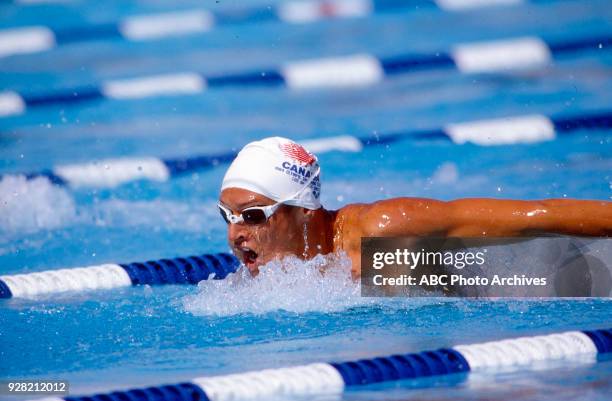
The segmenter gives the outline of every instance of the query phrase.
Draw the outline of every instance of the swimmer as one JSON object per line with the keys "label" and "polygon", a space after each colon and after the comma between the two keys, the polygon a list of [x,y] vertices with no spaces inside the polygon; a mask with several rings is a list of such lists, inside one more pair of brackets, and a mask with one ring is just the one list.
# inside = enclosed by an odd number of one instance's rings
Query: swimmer
{"label": "swimmer", "polygon": [[532,236],[548,233],[582,236],[596,236],[607,237],[612,234],[612,202],[583,200],[557,199],[530,201],[477,198],[463,199],[446,202],[432,199],[403,197],[377,201],[369,204],[349,204],[337,210],[326,210],[320,203],[321,184],[318,158],[288,138],[272,137],[247,144],[232,162],[223,179],[218,207],[222,216],[228,224],[228,242],[234,253],[254,276],[258,273],[258,268],[272,260],[294,255],[306,260],[320,254],[345,252],[352,261],[352,273],[355,278],[360,276],[360,250],[362,237],[416,236],[461,237],[499,237]]}

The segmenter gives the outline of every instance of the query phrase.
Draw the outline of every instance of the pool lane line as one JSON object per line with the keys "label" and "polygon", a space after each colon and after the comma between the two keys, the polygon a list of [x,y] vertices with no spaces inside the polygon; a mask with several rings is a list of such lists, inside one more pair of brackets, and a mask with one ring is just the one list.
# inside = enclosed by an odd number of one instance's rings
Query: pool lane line
{"label": "pool lane line", "polygon": [[405,54],[379,58],[374,55],[365,53],[288,62],[278,67],[260,70],[253,70],[224,75],[209,76],[196,72],[180,72],[103,81],[99,83],[80,87],[65,88],[45,93],[19,93],[11,90],[0,92],[0,117],[19,115],[32,108],[107,100],[129,100],[167,96],[179,96],[200,94],[210,90],[229,87],[242,88],[256,87],[269,88],[285,88],[295,91],[330,88],[341,89],[376,85],[386,78],[423,71],[442,70],[454,70],[466,74],[494,73],[547,67],[557,57],[569,54],[598,51],[607,51],[612,48],[612,34],[575,38],[554,42],[531,36],[483,42],[458,44],[449,52],[435,52],[428,54]]}
{"label": "pool lane line", "polygon": [[218,27],[252,23],[275,22],[290,24],[306,24],[328,19],[343,18],[361,18],[380,13],[417,11],[421,9],[436,8],[450,12],[454,12],[485,8],[493,6],[504,6],[543,2],[539,0],[415,0],[409,1],[387,0],[299,0],[283,2],[275,6],[221,11],[214,12],[206,9],[194,9],[130,16],[115,22],[96,24],[83,24],[79,26],[54,28],[44,25],[26,26],[0,30],[0,58],[13,55],[37,53],[73,43],[107,40],[147,41],[209,32]]}
{"label": "pool lane line", "polygon": [[140,285],[189,284],[196,284],[202,280],[217,279],[224,279],[227,275],[236,271],[240,262],[232,255],[225,253],[216,253],[197,256],[181,257],[151,261],[122,264],[113,264],[109,263],[96,266],[51,270],[33,273],[0,276],[0,298],[26,298],[69,291],[80,292]]}
{"label": "pool lane line", "polygon": [[[552,117],[536,114],[450,124],[435,129],[392,132],[360,137],[347,135],[308,140],[298,141],[310,151],[316,154],[321,154],[332,151],[358,152],[367,147],[390,144],[400,141],[420,141],[435,140],[450,141],[456,144],[472,143],[481,146],[495,146],[534,143],[553,140],[559,135],[565,135],[577,130],[612,129],[612,110],[577,115]],[[87,187],[110,188],[138,180],[148,180],[161,182],[200,170],[214,167],[231,162],[237,154],[236,150],[181,158],[160,159],[155,157],[123,158],[100,160],[94,162],[79,164],[58,165],[50,170],[27,173],[8,173],[0,174],[0,179],[10,175],[23,174],[29,179],[42,177],[57,185],[74,188]]]}
{"label": "pool lane line", "polygon": [[598,356],[612,352],[612,328],[597,330],[573,331],[554,334],[524,337],[466,345],[408,354],[401,354],[337,363],[316,363],[299,366],[209,377],[197,377],[187,382],[107,393],[90,396],[55,398],[55,400],[76,401],[123,401],[127,400],[150,401],[228,401],[293,397],[306,397],[341,394],[344,390],[370,384],[445,375],[513,369],[528,369],[535,364],[574,360],[584,363],[596,362]]}

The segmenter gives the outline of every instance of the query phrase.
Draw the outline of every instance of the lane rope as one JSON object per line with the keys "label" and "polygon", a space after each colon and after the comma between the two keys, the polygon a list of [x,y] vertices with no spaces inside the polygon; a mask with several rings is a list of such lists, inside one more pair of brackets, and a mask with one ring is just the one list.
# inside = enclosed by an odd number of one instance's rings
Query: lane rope
{"label": "lane rope", "polygon": [[493,371],[497,369],[527,369],[536,362],[550,362],[568,360],[595,362],[598,356],[612,352],[612,328],[586,331],[572,331],[554,334],[516,338],[470,345],[460,345],[454,347],[408,354],[386,356],[339,363],[316,363],[300,366],[209,377],[197,377],[188,382],[79,397],[65,397],[64,401],[122,401],[126,400],[155,401],[163,399],[167,401],[221,401],[294,397],[306,397],[341,394],[345,389],[370,384],[453,374],[463,374],[474,371]]}
{"label": "lane rope", "polygon": [[[298,142],[317,155],[333,151],[358,152],[367,147],[390,144],[400,141],[444,140],[459,144],[471,143],[481,146],[492,146],[522,144],[553,140],[558,136],[581,130],[589,130],[598,129],[607,130],[612,128],[612,110],[579,115],[551,117],[536,114],[449,124],[439,128],[426,130],[408,130],[361,137],[346,135],[303,141]],[[82,187],[112,187],[139,180],[164,181],[203,169],[210,168],[233,161],[237,153],[233,151],[214,154],[206,154],[183,158],[172,158],[164,159],[152,157],[142,158],[124,158],[100,160],[82,164],[59,165],[49,170],[24,174],[29,178],[45,177],[53,183],[75,188]],[[0,179],[5,175],[12,175],[20,173],[6,173],[0,175]]]}
{"label": "lane rope", "polygon": [[[196,9],[130,16],[113,23],[93,24],[59,28],[53,28],[43,25],[22,27],[0,30],[0,58],[14,55],[35,53],[74,43],[98,40],[112,40],[145,41],[208,32],[218,27],[252,23],[273,22],[288,24],[306,24],[328,19],[347,18],[361,18],[380,13],[397,12],[405,12],[436,8],[448,12],[459,12],[495,6],[503,6],[542,2],[542,0],[416,0],[408,1],[386,0],[294,0],[282,2],[276,6],[218,11],[212,11],[204,9]],[[34,0],[20,0],[20,4],[32,4]],[[45,3],[50,0],[37,0]]]}
{"label": "lane rope", "polygon": [[202,280],[217,279],[224,279],[227,275],[236,271],[240,263],[234,256],[226,253],[218,253],[194,256],[121,264],[106,264],[95,266],[61,269],[32,273],[0,276],[0,298],[29,298],[37,296],[71,291],[84,292],[92,290],[106,289],[140,285],[187,284],[196,284]]}
{"label": "lane rope", "polygon": [[405,54],[381,58],[367,53],[288,62],[270,69],[246,71],[227,75],[208,76],[195,72],[180,72],[105,81],[82,87],[62,88],[48,93],[18,93],[11,90],[0,92],[0,117],[19,115],[33,108],[45,106],[117,99],[122,100],[156,97],[199,94],[209,90],[230,87],[283,87],[293,90],[360,87],[377,84],[386,78],[423,71],[440,70],[454,70],[465,74],[502,72],[520,69],[543,68],[550,64],[554,57],[575,53],[608,51],[612,44],[612,34],[592,37],[575,38],[557,42],[547,42],[537,37],[523,37],[484,42],[459,44],[453,47],[450,52],[436,52],[429,54]]}

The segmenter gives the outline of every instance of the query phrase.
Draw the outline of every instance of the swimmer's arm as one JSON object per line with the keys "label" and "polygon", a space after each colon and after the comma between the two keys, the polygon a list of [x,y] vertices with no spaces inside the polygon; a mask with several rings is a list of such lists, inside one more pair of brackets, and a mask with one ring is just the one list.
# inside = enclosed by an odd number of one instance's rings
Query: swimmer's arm
{"label": "swimmer's arm", "polygon": [[361,237],[390,236],[423,236],[427,235],[446,236],[449,230],[448,219],[441,218],[444,213],[448,213],[448,207],[446,202],[422,198],[395,198],[361,206],[356,221],[361,230]]}
{"label": "swimmer's arm", "polygon": [[472,237],[489,236],[493,237],[514,236],[529,236],[547,233],[584,236],[612,236],[612,202],[563,199],[554,199],[534,201],[503,200],[478,198],[464,199],[447,202],[418,198],[396,198],[363,206],[361,213],[361,226],[363,236],[457,236]]}

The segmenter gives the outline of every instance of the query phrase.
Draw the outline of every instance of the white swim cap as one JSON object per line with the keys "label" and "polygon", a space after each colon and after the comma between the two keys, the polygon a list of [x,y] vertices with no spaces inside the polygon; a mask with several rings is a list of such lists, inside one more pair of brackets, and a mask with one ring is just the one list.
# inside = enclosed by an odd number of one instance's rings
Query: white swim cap
{"label": "white swim cap", "polygon": [[255,192],[282,203],[314,210],[321,207],[320,199],[320,168],[317,157],[309,152],[300,145],[286,138],[278,137],[270,137],[262,140],[249,143],[241,150],[228,169],[224,177],[221,190],[228,188],[240,188]]}

